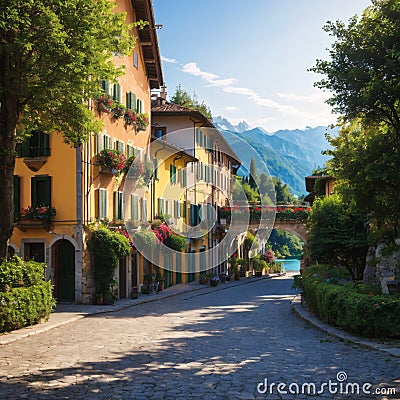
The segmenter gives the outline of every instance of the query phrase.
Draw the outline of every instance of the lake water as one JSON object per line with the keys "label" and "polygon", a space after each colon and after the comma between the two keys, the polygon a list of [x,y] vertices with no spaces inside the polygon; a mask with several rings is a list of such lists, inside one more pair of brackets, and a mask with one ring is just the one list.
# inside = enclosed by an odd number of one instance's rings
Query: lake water
{"label": "lake water", "polygon": [[275,259],[276,262],[281,264],[283,268],[287,271],[300,271],[300,260],[294,259]]}

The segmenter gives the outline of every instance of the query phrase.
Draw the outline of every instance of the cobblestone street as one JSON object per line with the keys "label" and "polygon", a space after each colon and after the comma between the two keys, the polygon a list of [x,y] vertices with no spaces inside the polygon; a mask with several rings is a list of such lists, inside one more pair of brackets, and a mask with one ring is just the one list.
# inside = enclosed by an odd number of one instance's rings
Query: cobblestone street
{"label": "cobblestone street", "polygon": [[278,279],[264,279],[233,287],[229,283],[202,291],[185,293],[162,300],[135,306],[118,312],[92,316],[0,347],[1,351],[0,376],[0,399],[136,399],[252,399],[256,398],[275,399],[314,398],[314,396],[272,393],[258,394],[257,387],[260,382],[277,383],[299,383],[314,382],[317,386],[330,380],[335,381],[339,371],[347,373],[347,382],[362,384],[367,382],[373,384],[372,391],[378,387],[397,387],[397,395],[379,396],[333,394],[325,390],[318,398],[336,399],[358,398],[395,399],[400,397],[400,372],[399,359],[389,357],[383,353],[344,343],[309,326],[291,313],[290,302],[295,293],[291,288],[292,279],[283,277]]}

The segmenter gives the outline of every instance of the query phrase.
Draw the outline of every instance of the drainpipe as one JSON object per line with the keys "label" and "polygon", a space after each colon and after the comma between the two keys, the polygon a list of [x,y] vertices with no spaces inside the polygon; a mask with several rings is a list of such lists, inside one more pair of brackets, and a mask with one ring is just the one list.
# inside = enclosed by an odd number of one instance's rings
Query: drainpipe
{"label": "drainpipe", "polygon": [[78,245],[78,248],[75,252],[75,303],[82,303],[82,288],[83,253],[83,235],[82,212],[82,149],[81,145],[75,147],[76,153],[76,222],[76,235],[75,239]]}

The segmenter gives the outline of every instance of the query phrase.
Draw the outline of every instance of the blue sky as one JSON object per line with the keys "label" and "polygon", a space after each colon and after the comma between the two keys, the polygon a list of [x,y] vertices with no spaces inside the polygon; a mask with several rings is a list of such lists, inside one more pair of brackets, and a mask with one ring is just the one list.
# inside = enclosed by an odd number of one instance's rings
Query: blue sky
{"label": "blue sky", "polygon": [[156,23],[164,25],[162,29],[157,31],[163,64],[163,72],[168,94],[172,96],[178,84],[208,104],[214,116],[222,115],[235,124],[245,119],[251,127],[260,126],[270,133],[280,129],[302,129],[309,126],[327,125],[336,121],[336,117],[324,102],[329,95],[312,86],[321,77],[306,70],[314,65],[317,58],[328,59],[327,49],[332,39],[321,29],[327,20],[339,20],[346,21],[355,14],[361,15],[362,11],[371,4],[370,0],[162,0],[153,0]]}

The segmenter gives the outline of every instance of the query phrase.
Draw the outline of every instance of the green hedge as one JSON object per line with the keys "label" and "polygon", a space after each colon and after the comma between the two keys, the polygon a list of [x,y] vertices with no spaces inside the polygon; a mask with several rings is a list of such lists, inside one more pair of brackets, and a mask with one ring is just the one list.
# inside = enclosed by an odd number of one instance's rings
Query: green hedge
{"label": "green hedge", "polygon": [[55,304],[55,301],[52,295],[52,287],[51,282],[45,280],[45,264],[32,261],[24,261],[16,257],[0,265],[0,332],[6,332],[41,322],[43,320],[47,320]]}
{"label": "green hedge", "polygon": [[378,293],[376,287],[345,282],[341,275],[345,274],[345,270],[336,270],[339,275],[333,270],[323,266],[311,268],[304,273],[301,280],[306,302],[311,311],[317,315],[325,322],[343,329],[366,337],[385,338],[400,338],[400,298],[392,295],[386,295]]}

